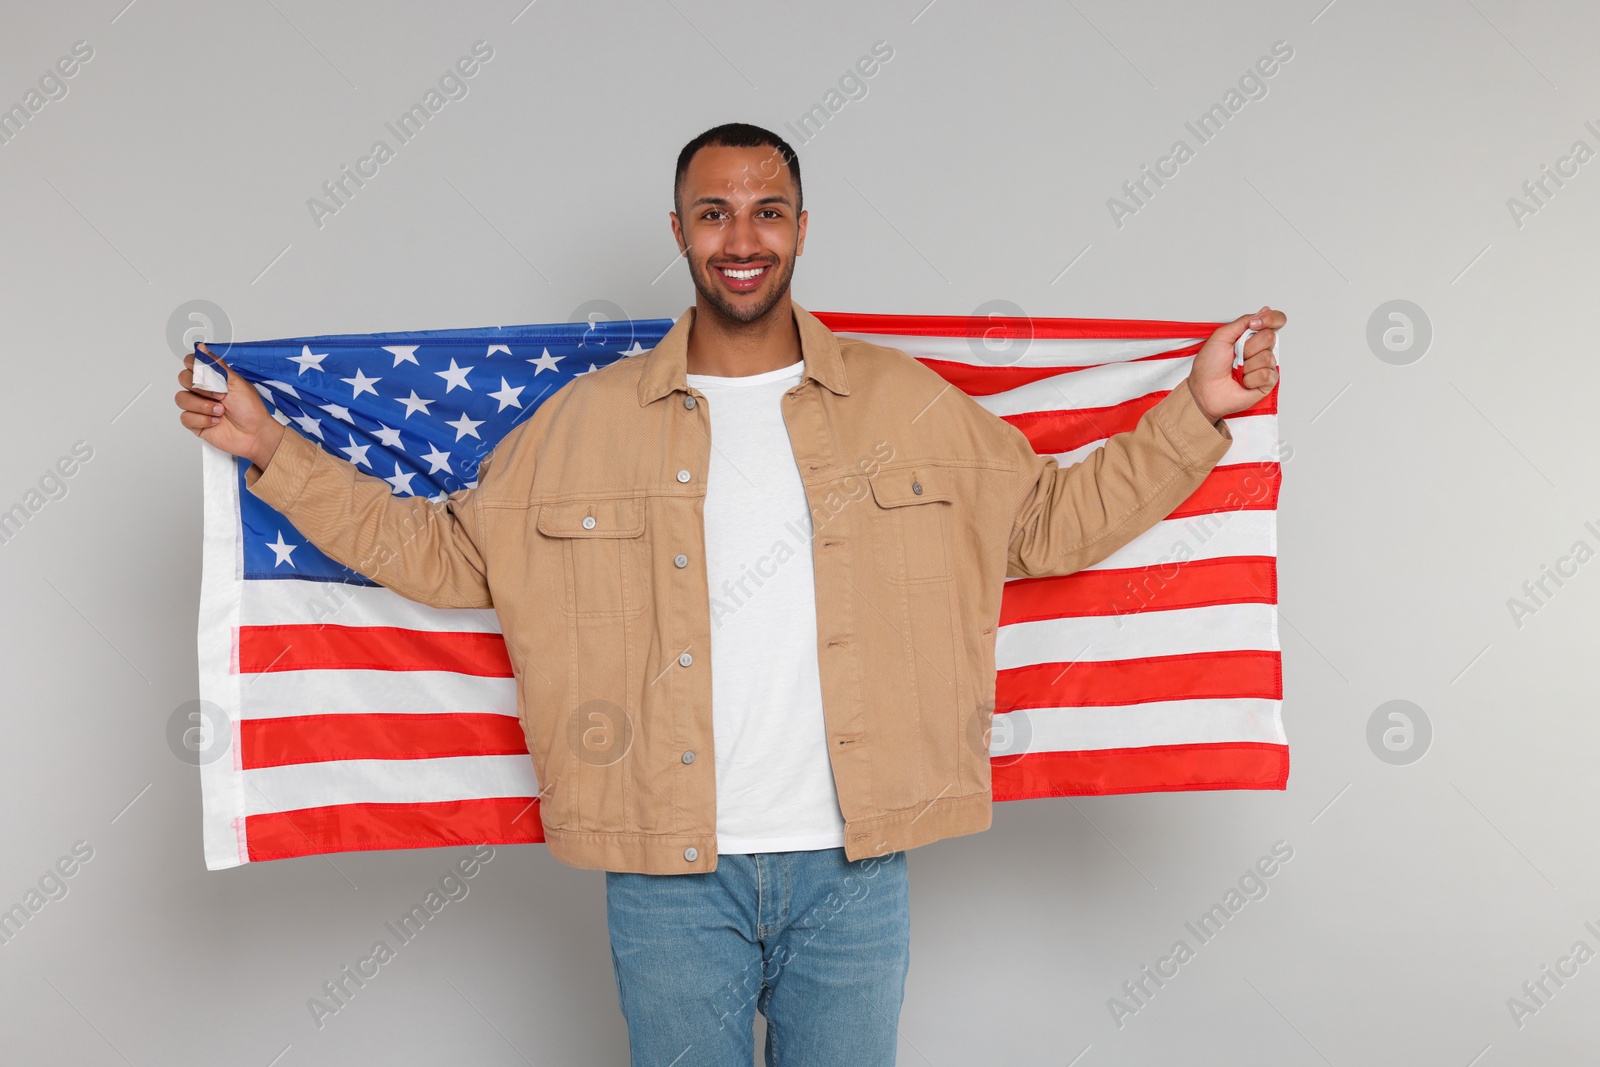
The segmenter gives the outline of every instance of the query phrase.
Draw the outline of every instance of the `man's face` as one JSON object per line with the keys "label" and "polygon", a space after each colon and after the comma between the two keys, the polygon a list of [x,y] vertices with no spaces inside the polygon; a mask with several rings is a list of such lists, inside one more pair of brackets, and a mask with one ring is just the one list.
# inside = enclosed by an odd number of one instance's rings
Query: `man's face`
{"label": "man's face", "polygon": [[671,212],[673,233],[686,256],[694,286],[704,302],[728,319],[747,324],[767,314],[788,291],[796,259],[803,250],[807,215],[795,210],[797,193],[780,151],[769,147],[746,148],[708,147],[697,152],[687,168],[681,190],[682,217]]}

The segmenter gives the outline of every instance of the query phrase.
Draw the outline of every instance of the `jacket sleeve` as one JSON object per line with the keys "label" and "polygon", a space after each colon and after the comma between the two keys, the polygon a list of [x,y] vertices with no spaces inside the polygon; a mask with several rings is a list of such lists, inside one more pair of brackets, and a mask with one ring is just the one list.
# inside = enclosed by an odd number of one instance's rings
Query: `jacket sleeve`
{"label": "jacket sleeve", "polygon": [[1212,424],[1201,412],[1185,380],[1145,413],[1133,429],[1112,435],[1082,461],[1062,470],[1054,456],[1037,454],[1020,430],[1006,423],[1020,463],[1018,493],[1008,551],[1007,577],[1031,577],[1069,574],[1098,563],[1172,513],[1197,488],[1234,440],[1224,419]]}
{"label": "jacket sleeve", "polygon": [[[288,427],[265,470],[253,463],[245,473],[246,488],[288,518],[300,533],[331,558],[403,596],[434,607],[492,608],[478,510],[479,490],[465,487],[436,504],[424,496],[396,497],[389,483],[326,451]],[[479,486],[489,466],[488,457],[479,465]]]}

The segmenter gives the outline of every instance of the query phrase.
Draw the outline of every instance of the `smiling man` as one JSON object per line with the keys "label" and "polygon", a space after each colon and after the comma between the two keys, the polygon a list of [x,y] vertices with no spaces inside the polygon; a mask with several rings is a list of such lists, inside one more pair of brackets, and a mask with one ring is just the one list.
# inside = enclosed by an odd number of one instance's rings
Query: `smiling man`
{"label": "smiling man", "polygon": [[[215,446],[252,460],[244,483],[331,557],[422,604],[495,609],[512,663],[546,844],[561,863],[606,871],[607,917],[616,983],[635,1067],[749,1067],[756,1011],[767,1019],[767,1063],[795,1067],[886,1067],[894,1062],[910,944],[906,850],[989,827],[992,798],[988,736],[996,681],[995,638],[1005,578],[1068,574],[1101,561],[1168,515],[1195,490],[1233,441],[1223,417],[1251,406],[1277,384],[1272,344],[1286,317],[1266,306],[1219,328],[1195,355],[1188,379],[1071,468],[1036,453],[1024,435],[904,352],[835,335],[789,297],[806,230],[798,159],[785,141],[758,127],[732,123],[701,133],[678,156],[671,225],[697,298],[652,351],[577,377],[503,438],[479,468],[477,484],[438,502],[407,496],[272,420],[255,388],[231,370],[224,396],[194,390],[191,357],[179,377],[181,424]],[[1235,343],[1249,330],[1240,379],[1232,375]]]}

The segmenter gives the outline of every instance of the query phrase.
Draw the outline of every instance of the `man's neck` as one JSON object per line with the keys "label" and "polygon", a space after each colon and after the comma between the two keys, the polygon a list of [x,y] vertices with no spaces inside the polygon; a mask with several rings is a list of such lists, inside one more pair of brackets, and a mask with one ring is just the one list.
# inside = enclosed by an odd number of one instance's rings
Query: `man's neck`
{"label": "man's neck", "polygon": [[788,293],[767,314],[752,322],[742,323],[722,316],[698,298],[687,344],[686,373],[728,377],[748,376],[791,366],[802,358],[803,352]]}

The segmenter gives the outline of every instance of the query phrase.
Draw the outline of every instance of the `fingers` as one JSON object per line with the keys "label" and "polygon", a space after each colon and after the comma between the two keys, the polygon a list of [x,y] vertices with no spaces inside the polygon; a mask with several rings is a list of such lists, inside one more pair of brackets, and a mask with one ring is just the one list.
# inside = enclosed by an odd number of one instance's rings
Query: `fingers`
{"label": "fingers", "polygon": [[1269,328],[1261,328],[1254,333],[1244,342],[1243,355],[1246,360],[1263,351],[1270,352],[1276,341],[1276,331]]}
{"label": "fingers", "polygon": [[181,391],[175,394],[175,403],[181,409],[180,424],[198,435],[202,430],[219,425],[223,416],[223,406],[212,399],[193,391]]}
{"label": "fingers", "polygon": [[1247,360],[1241,367],[1240,383],[1247,388],[1269,391],[1278,379],[1277,364],[1270,351],[1264,351]]}
{"label": "fingers", "polygon": [[186,428],[197,433],[201,431],[218,425],[220,420],[219,416],[193,412],[185,410],[180,416],[180,422]]}
{"label": "fingers", "polygon": [[1242,384],[1247,388],[1269,392],[1278,380],[1278,371],[1274,368],[1262,368],[1243,374],[1241,380]]}
{"label": "fingers", "polygon": [[193,391],[181,391],[175,394],[175,404],[186,412],[194,412],[210,416],[219,416],[223,414],[224,408],[220,402]]}

